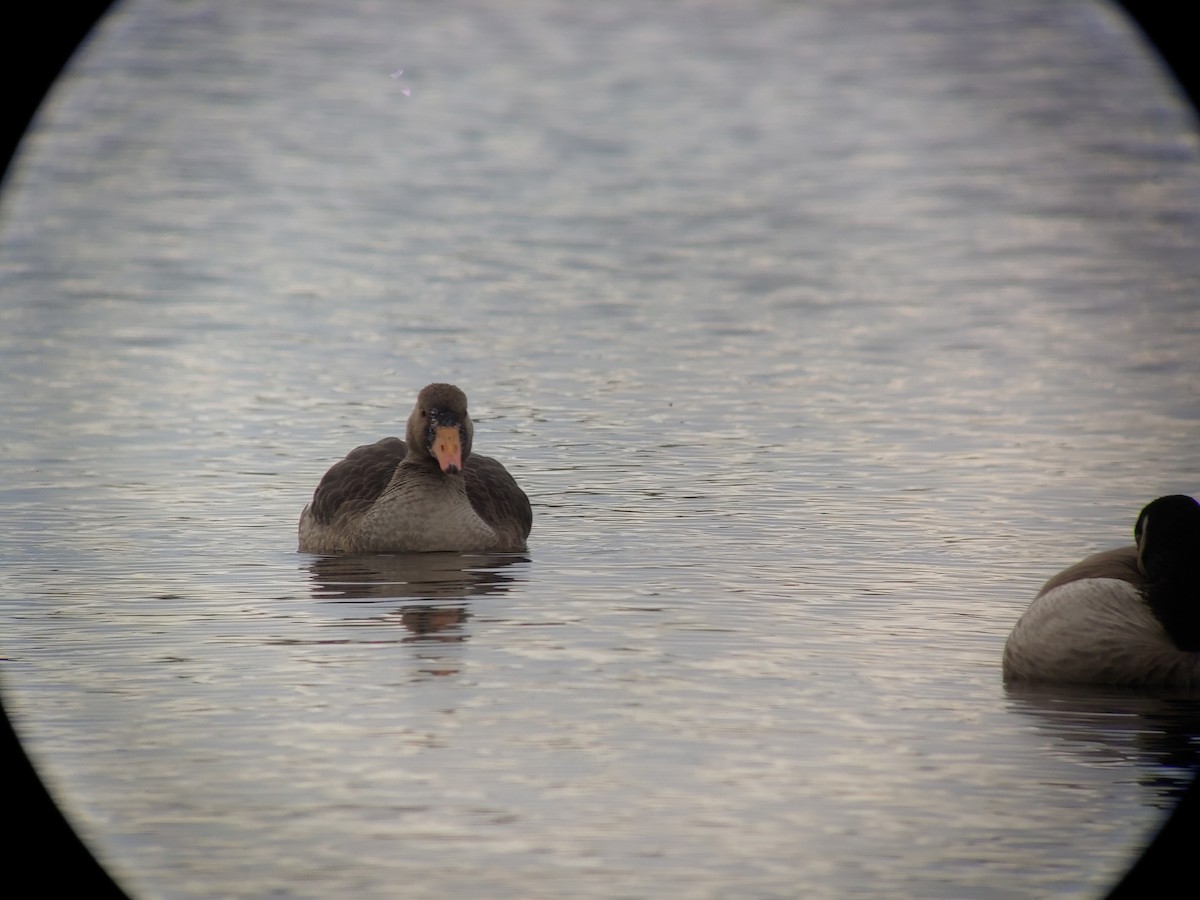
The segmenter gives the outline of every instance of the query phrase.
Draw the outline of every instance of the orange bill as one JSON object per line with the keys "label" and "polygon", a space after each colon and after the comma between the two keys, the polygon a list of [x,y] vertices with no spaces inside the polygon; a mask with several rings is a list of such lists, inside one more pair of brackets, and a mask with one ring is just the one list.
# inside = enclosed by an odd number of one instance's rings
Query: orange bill
{"label": "orange bill", "polygon": [[459,428],[455,426],[440,426],[435,428],[434,439],[432,449],[442,471],[448,474],[456,474],[462,470],[462,451]]}

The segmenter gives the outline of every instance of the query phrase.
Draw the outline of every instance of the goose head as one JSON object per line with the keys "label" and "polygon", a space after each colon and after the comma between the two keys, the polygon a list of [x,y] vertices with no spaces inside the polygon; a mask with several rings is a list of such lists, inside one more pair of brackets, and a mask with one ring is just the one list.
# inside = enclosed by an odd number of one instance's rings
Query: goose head
{"label": "goose head", "polygon": [[1194,580],[1200,572],[1200,503],[1187,495],[1168,495],[1154,500],[1143,509],[1136,522],[1134,534],[1137,547],[1138,567],[1149,583],[1175,579]]}
{"label": "goose head", "polygon": [[422,388],[407,424],[406,437],[409,457],[416,456],[423,461],[434,460],[442,474],[459,476],[470,453],[473,437],[473,424],[467,412],[467,399],[465,393],[453,384],[435,383]]}
{"label": "goose head", "polygon": [[1135,529],[1138,566],[1146,580],[1142,593],[1156,617],[1163,626],[1176,648],[1191,653],[1200,652],[1200,505],[1193,498],[1183,495],[1169,495],[1153,501],[1140,513]]}

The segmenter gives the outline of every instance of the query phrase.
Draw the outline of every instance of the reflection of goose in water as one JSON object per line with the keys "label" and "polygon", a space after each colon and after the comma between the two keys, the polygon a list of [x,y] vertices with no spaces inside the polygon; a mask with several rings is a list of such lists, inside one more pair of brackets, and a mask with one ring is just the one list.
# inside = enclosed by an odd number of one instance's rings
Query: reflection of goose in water
{"label": "reflection of goose in water", "polygon": [[472,454],[473,429],[464,392],[450,384],[430,384],[421,391],[407,424],[405,441],[390,437],[355,449],[325,473],[299,520],[299,550],[314,553],[384,553],[450,551],[481,552],[523,552],[533,519],[528,498],[505,468],[493,458]]}
{"label": "reflection of goose in water", "polygon": [[505,592],[513,583],[524,577],[524,567],[518,567],[509,572],[503,571],[519,563],[529,563],[528,558],[518,555],[440,553],[320,557],[308,565],[312,576],[312,592],[315,599],[331,601],[382,600],[393,598],[433,600],[444,599],[463,599]]}
{"label": "reflection of goose in water", "polygon": [[1095,554],[1050,579],[1012,629],[1004,650],[1003,670],[1006,681],[1140,685],[1200,689],[1200,504],[1184,494],[1158,498],[1143,509],[1135,526],[1136,545]]}
{"label": "reflection of goose in water", "polygon": [[1032,719],[1040,729],[1060,742],[1074,759],[1094,764],[1134,763],[1141,767],[1138,781],[1153,791],[1164,808],[1172,805],[1186,790],[1200,764],[1200,712],[1191,696],[1178,694],[1161,696],[1150,692],[1091,685],[1059,685],[1010,683],[1005,689],[1011,709]]}
{"label": "reflection of goose in water", "polygon": [[[466,600],[501,593],[524,577],[524,567],[514,565],[530,561],[519,555],[431,553],[415,554],[320,557],[309,564],[314,599],[340,604],[346,612],[335,624],[354,627],[354,643],[415,643],[460,644],[470,637],[464,627],[471,617]],[[446,675],[458,671],[458,662],[439,650],[423,658],[423,675]],[[397,640],[394,626],[401,625],[408,633]]]}

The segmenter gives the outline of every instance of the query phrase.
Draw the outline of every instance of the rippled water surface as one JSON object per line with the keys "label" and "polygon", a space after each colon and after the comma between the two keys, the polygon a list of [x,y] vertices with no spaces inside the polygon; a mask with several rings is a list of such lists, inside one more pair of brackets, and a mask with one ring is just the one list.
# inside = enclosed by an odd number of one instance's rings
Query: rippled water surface
{"label": "rippled water surface", "polygon": [[[1005,634],[1044,579],[1089,551],[1128,542],[1136,511],[1157,494],[1200,491],[1200,165],[1194,121],[1126,22],[1107,4],[609,2],[181,4],[128,0],[75,61],[28,140],[0,207],[0,535],[5,705],[58,798],[99,857],[136,896],[1026,897],[1095,895],[1127,866],[1186,783],[1197,756],[1193,702],[1100,690],[1005,690],[998,665]],[[454,380],[470,394],[479,451],[503,459],[533,499],[535,523],[527,555],[326,558],[296,553],[295,520],[324,469],[352,446],[400,431],[419,387]]]}

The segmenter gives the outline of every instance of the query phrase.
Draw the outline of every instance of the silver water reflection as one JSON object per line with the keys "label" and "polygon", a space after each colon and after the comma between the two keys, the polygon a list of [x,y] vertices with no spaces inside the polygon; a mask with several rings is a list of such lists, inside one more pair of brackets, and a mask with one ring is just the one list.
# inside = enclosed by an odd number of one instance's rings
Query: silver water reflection
{"label": "silver water reflection", "polygon": [[[1098,2],[569,3],[551,0],[178,5],[128,0],[73,63],[6,189],[0,235],[0,492],[6,707],[79,828],[135,894],[289,896],[1092,896],[1125,868],[1187,776],[1193,727],[1184,706],[1116,691],[1015,693],[999,683],[1003,637],[1044,579],[1090,551],[1127,542],[1137,510],[1159,493],[1200,491],[1200,254],[1200,160],[1193,121],[1115,8]],[[535,525],[525,557],[327,560],[296,553],[295,520],[323,472],[349,449],[401,429],[415,389],[437,379],[468,389],[479,450],[503,460],[534,502]]]}

